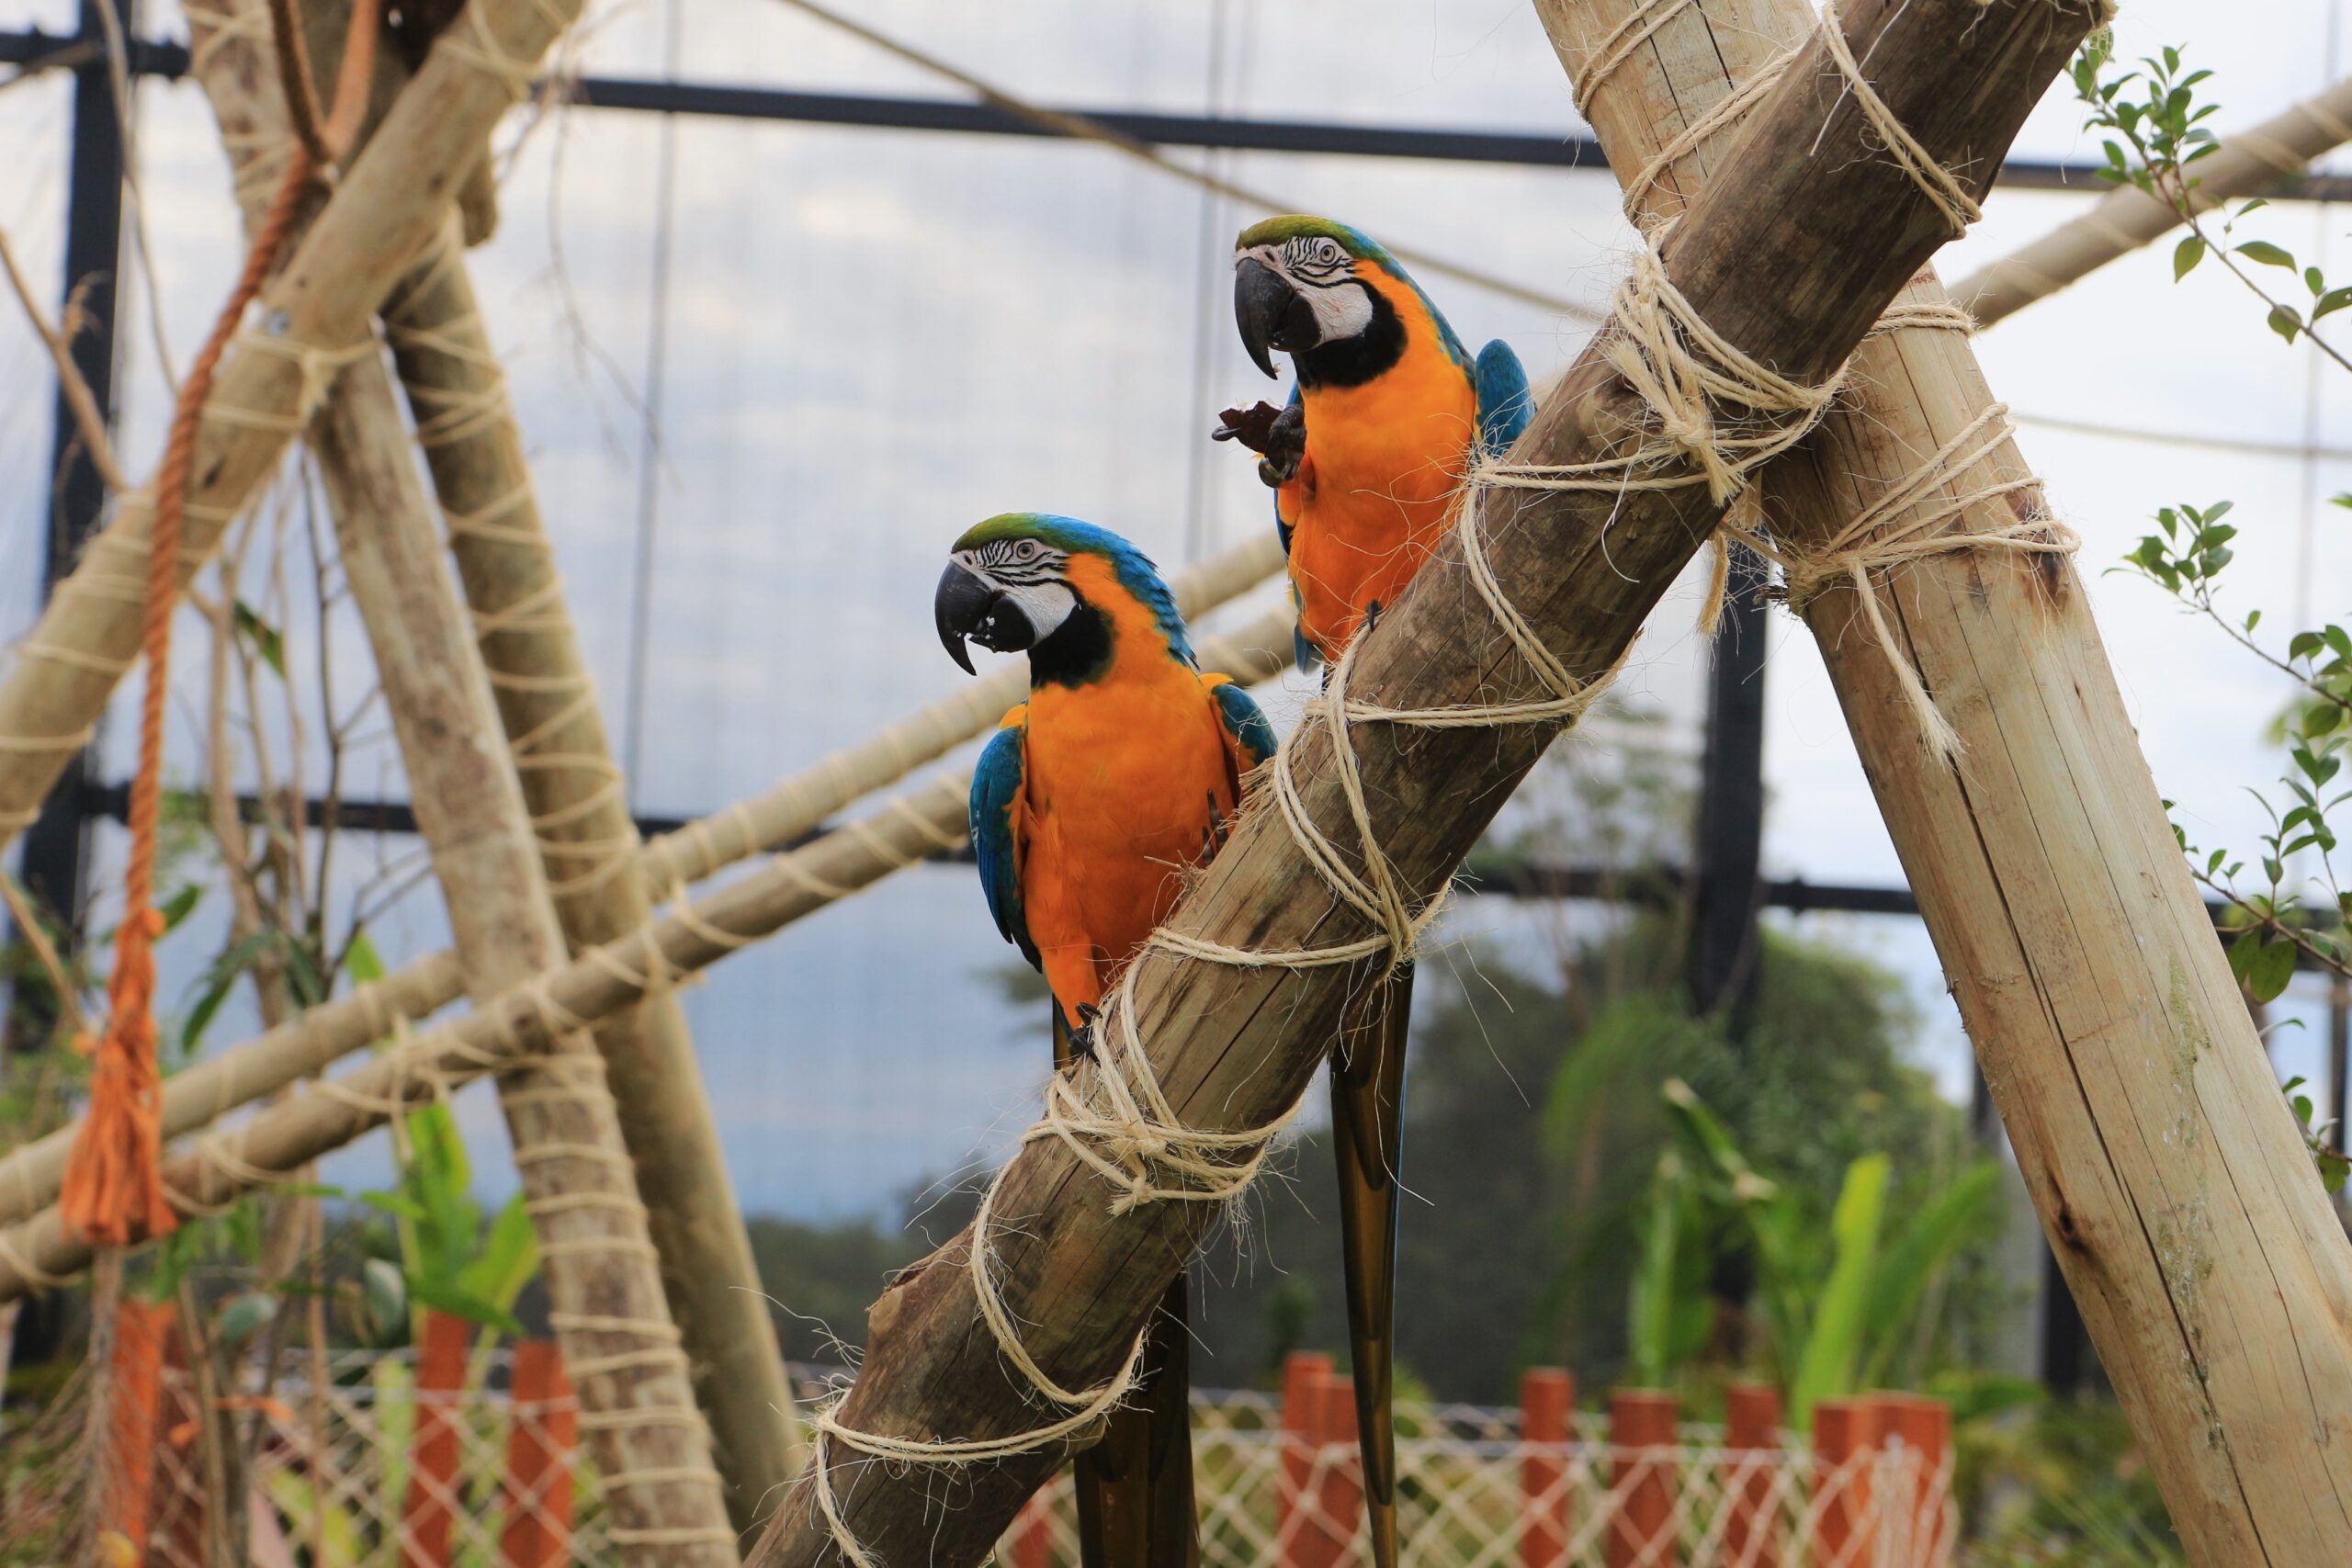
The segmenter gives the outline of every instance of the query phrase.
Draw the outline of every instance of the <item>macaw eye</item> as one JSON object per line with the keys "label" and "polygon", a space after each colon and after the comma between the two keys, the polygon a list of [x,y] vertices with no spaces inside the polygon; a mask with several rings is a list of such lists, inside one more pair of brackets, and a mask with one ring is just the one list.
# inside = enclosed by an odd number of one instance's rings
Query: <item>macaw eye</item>
{"label": "macaw eye", "polygon": [[1342,253],[1337,243],[1327,239],[1319,243],[1317,259],[1327,264],[1337,265],[1342,258]]}
{"label": "macaw eye", "polygon": [[1017,545],[1015,550],[1015,558],[1024,562],[1035,560],[1041,553],[1041,547],[1034,540],[1022,540]]}

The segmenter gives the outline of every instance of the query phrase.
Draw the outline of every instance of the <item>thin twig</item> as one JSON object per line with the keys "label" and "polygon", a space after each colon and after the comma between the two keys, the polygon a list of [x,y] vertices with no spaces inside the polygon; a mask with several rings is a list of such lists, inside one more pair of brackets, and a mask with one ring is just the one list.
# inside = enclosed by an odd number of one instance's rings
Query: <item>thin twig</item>
{"label": "thin twig", "polygon": [[51,353],[62,389],[90,460],[108,490],[119,495],[130,489],[116,459],[106,424],[89,386],[74,363],[68,333],[51,324],[42,313],[19,266],[5,231],[0,231],[0,265],[27,319]]}

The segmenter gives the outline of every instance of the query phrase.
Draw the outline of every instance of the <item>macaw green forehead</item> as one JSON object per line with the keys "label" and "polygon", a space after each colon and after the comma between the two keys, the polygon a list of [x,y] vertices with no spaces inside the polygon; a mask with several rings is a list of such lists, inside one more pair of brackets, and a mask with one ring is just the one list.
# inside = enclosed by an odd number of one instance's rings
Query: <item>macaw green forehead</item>
{"label": "macaw green forehead", "polygon": [[1322,237],[1335,240],[1353,257],[1396,270],[1396,262],[1384,248],[1356,229],[1332,220],[1305,215],[1285,215],[1267,219],[1243,231],[1237,240],[1237,252],[1266,245],[1278,245],[1300,237]]}
{"label": "macaw green forehead", "polygon": [[1035,538],[1066,553],[1090,553],[1115,558],[1137,553],[1129,542],[1107,530],[1069,517],[1041,513],[1010,513],[989,518],[967,530],[952,547],[956,553],[977,548],[990,542]]}

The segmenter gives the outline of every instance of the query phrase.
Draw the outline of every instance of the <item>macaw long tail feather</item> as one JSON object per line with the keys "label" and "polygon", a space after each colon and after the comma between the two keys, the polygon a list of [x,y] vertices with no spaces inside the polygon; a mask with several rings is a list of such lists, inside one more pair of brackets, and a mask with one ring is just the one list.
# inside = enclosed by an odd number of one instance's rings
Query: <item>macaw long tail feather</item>
{"label": "macaw long tail feather", "polygon": [[1186,1280],[1180,1275],[1161,1301],[1150,1328],[1136,1400],[1110,1413],[1102,1440],[1078,1457],[1074,1465],[1082,1568],[1197,1568],[1199,1557],[1189,1408],[1189,1337]]}
{"label": "macaw long tail feather", "polygon": [[1407,1045],[1414,968],[1408,964],[1351,1000],[1343,1017],[1340,1045],[1331,1059],[1334,1142],[1338,1168],[1349,1328],[1365,1496],[1375,1568],[1396,1568],[1397,1554],[1396,1515],[1396,1472],[1393,1404],[1394,1320]]}

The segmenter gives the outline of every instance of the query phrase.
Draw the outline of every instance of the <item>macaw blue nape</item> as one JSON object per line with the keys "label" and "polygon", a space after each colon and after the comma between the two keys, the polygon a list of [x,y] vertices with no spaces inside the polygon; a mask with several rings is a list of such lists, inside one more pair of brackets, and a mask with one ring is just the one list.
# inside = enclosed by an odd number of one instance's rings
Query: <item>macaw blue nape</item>
{"label": "macaw blue nape", "polygon": [[[1465,476],[1478,457],[1504,453],[1523,431],[1532,410],[1528,380],[1515,352],[1498,339],[1472,359],[1432,301],[1383,247],[1355,229],[1322,219],[1288,215],[1261,221],[1238,235],[1235,262],[1235,316],[1245,350],[1270,378],[1275,351],[1290,355],[1296,379],[1287,406],[1227,411],[1216,439],[1236,439],[1260,454],[1259,475],[1273,491],[1298,617],[1300,648],[1334,662],[1349,641],[1405,591],[1451,524]],[[1405,1067],[1412,968],[1350,1001],[1330,1063],[1353,1375],[1374,1561],[1382,1568],[1396,1563],[1395,1441],[1392,1406],[1394,1303]]]}
{"label": "macaw blue nape", "polygon": [[[1056,1068],[1091,1046],[1091,1022],[1115,975],[1173,908],[1185,869],[1213,856],[1240,799],[1243,776],[1274,751],[1275,737],[1255,702],[1225,676],[1201,673],[1172,597],[1148,558],[1117,534],[1065,517],[1023,512],[989,519],[957,539],[934,596],[935,627],[951,656],[969,671],[966,641],[1029,657],[1032,694],[1009,712],[975,768],[970,802],[971,832],[987,903],[1001,932],[1045,974],[1052,992]],[[1081,1551],[1087,1568],[1194,1568],[1199,1557],[1191,1467],[1187,1282],[1180,1276],[1159,1305],[1148,1336],[1144,1381],[1136,1403],[1112,1414],[1103,1439],[1077,1459]]]}

